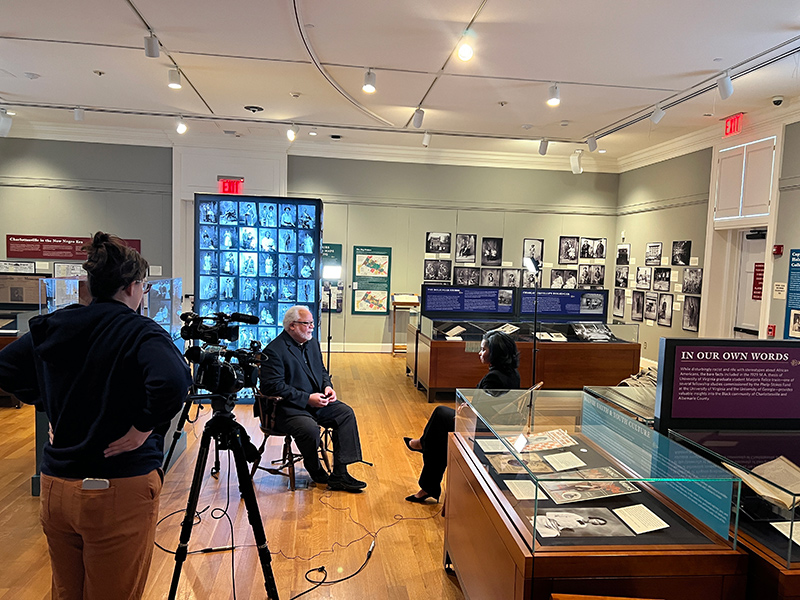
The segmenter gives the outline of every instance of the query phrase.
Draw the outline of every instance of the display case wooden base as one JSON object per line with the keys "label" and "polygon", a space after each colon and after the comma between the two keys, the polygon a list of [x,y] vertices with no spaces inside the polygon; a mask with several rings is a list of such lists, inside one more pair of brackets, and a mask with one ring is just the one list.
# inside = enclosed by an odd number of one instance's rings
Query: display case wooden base
{"label": "display case wooden base", "polygon": [[555,593],[620,596],[634,598],[657,598],[665,600],[744,600],[748,557],[743,551],[731,549],[723,544],[710,544],[701,548],[689,546],[645,546],[635,550],[604,547],[574,546],[553,551],[535,544],[533,552],[504,507],[500,492],[474,455],[456,434],[451,434],[449,443],[444,554],[445,567],[455,571],[466,599],[475,600],[547,600]]}
{"label": "display case wooden base", "polygon": [[800,569],[789,569],[779,562],[778,558],[773,553],[766,550],[759,543],[740,531],[741,546],[749,553],[749,560],[747,590],[747,600],[800,600]]}
{"label": "display case wooden base", "polygon": [[[544,382],[543,389],[581,389],[585,386],[614,386],[639,371],[641,347],[640,343],[542,342],[537,344],[537,359],[536,380]],[[416,383],[426,391],[429,402],[433,402],[436,393],[440,391],[453,391],[457,388],[474,388],[487,371],[487,367],[481,364],[476,352],[466,352],[466,344],[476,342],[433,340],[423,333],[419,333],[416,345]],[[533,385],[532,364],[533,342],[517,342],[520,358],[521,387],[527,388]],[[409,346],[409,359],[412,353]]]}

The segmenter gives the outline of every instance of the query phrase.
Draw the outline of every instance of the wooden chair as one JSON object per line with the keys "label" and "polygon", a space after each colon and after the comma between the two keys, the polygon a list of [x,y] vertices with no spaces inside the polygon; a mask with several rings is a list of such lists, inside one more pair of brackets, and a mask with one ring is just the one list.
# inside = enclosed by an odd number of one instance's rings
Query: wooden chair
{"label": "wooden chair", "polygon": [[[289,478],[289,487],[293,492],[296,488],[295,471],[295,463],[302,460],[302,455],[294,452],[292,445],[293,441],[291,435],[279,430],[276,425],[276,411],[278,402],[282,401],[282,397],[256,395],[254,403],[254,414],[259,420],[259,427],[264,436],[262,443],[258,449],[260,457],[258,461],[254,463],[250,473],[252,478],[259,469]],[[267,442],[270,436],[279,436],[284,438],[281,457],[270,462],[271,466],[262,466],[261,463]],[[323,428],[320,440],[319,452],[325,468],[330,474],[331,469],[328,454],[331,450],[331,429]]]}

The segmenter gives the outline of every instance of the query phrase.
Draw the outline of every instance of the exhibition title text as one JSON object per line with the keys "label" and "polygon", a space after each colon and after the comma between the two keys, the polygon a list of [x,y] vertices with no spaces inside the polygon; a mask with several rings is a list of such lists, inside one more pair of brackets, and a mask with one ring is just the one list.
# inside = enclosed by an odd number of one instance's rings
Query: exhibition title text
{"label": "exhibition title text", "polygon": [[722,352],[714,351],[681,351],[681,360],[702,360],[741,361],[789,361],[789,353],[781,352],[761,352],[751,351],[747,352],[737,351]]}

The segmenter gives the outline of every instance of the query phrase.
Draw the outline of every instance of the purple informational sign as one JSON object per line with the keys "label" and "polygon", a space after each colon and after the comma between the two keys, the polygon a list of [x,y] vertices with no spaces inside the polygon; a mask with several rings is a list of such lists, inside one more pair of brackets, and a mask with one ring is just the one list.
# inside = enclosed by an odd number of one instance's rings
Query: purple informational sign
{"label": "purple informational sign", "polygon": [[800,419],[800,348],[782,347],[774,349],[761,346],[715,346],[677,345],[675,349],[674,376],[671,417],[675,418],[748,419]]}

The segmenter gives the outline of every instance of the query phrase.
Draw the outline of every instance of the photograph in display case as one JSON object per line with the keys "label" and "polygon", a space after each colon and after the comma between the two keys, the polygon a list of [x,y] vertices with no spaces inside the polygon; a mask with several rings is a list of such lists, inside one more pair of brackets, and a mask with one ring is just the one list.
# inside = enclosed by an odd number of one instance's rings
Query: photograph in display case
{"label": "photograph in display case", "polygon": [[613,312],[612,313],[614,317],[624,318],[625,294],[625,290],[621,288],[616,288],[614,291]]}
{"label": "photograph in display case", "polygon": [[701,298],[698,296],[685,296],[683,308],[682,329],[687,331],[698,332],[699,328],[700,304]]}
{"label": "photograph in display case", "polygon": [[789,337],[796,338],[800,338],[800,310],[794,310],[794,309],[790,311]]}
{"label": "photograph in display case", "polygon": [[252,201],[239,202],[239,225],[246,227],[254,227],[257,223],[257,214],[256,203]]}
{"label": "photograph in display case", "polygon": [[269,227],[274,228],[278,226],[277,211],[277,205],[273,203],[258,202],[259,225],[262,227]]}
{"label": "photograph in display case", "polygon": [[216,224],[218,221],[218,203],[215,201],[205,201],[198,204],[199,218],[200,224]]}
{"label": "photograph in display case", "polygon": [[615,287],[626,288],[628,287],[629,275],[629,266],[616,266],[615,269]]}
{"label": "photograph in display case", "polygon": [[521,278],[521,270],[512,268],[503,268],[501,272],[501,287],[515,288],[520,286]]}
{"label": "photograph in display case", "polygon": [[636,288],[639,289],[648,290],[651,288],[652,268],[650,267],[637,267],[636,276]]}
{"label": "photograph in display case", "polygon": [[503,238],[495,237],[482,237],[481,260],[481,266],[490,266],[488,267],[499,266],[502,264],[502,258]]}
{"label": "photograph in display case", "polygon": [[682,241],[673,241],[672,246],[671,265],[676,266],[688,266],[690,262],[692,241],[688,240]]}
{"label": "photograph in display case", "polygon": [[552,269],[550,276],[550,289],[576,289],[578,284],[578,271],[574,269]]}
{"label": "photograph in display case", "polygon": [[683,275],[683,286],[682,290],[684,294],[693,294],[700,295],[702,292],[703,268],[685,268]]}
{"label": "photograph in display case", "polygon": [[640,291],[632,291],[631,318],[632,321],[643,322],[644,318],[644,305],[645,301],[644,292]]}
{"label": "photograph in display case", "polygon": [[451,282],[451,274],[452,260],[446,260],[426,259],[424,262],[424,281]]}
{"label": "photograph in display case", "polygon": [[646,244],[645,265],[650,266],[656,266],[661,265],[662,255],[662,242],[652,242]]}
{"label": "photograph in display case", "polygon": [[491,465],[498,474],[524,474],[528,472],[537,473],[549,473],[553,472],[552,467],[542,460],[541,456],[536,453],[527,453],[518,457],[508,453],[490,454],[487,456]]}
{"label": "photograph in display case", "polygon": [[497,268],[481,268],[481,281],[480,285],[486,287],[500,287],[501,273],[501,269]]}
{"label": "photograph in display case", "polygon": [[576,236],[559,236],[559,249],[558,264],[578,264],[579,260],[578,251],[578,246],[579,238]]}
{"label": "photograph in display case", "polygon": [[425,249],[426,253],[440,253],[449,254],[451,251],[451,233],[437,232],[427,232],[426,237],[426,247]]}
{"label": "photograph in display case", "polygon": [[614,496],[625,495],[639,492],[641,490],[635,485],[626,481],[611,481],[615,479],[624,479],[626,478],[612,467],[599,467],[567,472],[559,474],[566,479],[585,479],[573,481],[560,481],[548,478],[540,480],[539,484],[556,504],[563,504],[579,502]]}
{"label": "photograph in display case", "polygon": [[453,284],[459,286],[476,287],[480,285],[480,268],[476,267],[454,267],[453,274]]}
{"label": "photograph in display case", "polygon": [[657,323],[661,326],[671,327],[672,323],[673,303],[674,298],[673,294],[663,293],[658,293],[658,310]]}
{"label": "photograph in display case", "polygon": [[605,258],[606,254],[607,240],[606,238],[582,238],[580,240],[580,249],[579,258],[583,259],[590,258]]}
{"label": "photograph in display case", "polygon": [[592,537],[614,537],[635,536],[633,532],[624,525],[622,521],[606,508],[599,507],[595,508],[571,508],[558,511],[551,509],[540,509],[535,518],[535,526],[536,534],[543,538],[563,537],[567,538]]}
{"label": "photograph in display case", "polygon": [[655,321],[657,317],[658,311],[658,294],[654,292],[646,292],[645,295],[644,318],[648,320]]}
{"label": "photograph in display case", "polygon": [[279,225],[281,228],[288,227],[292,228],[296,227],[297,219],[297,210],[295,205],[291,204],[279,204]]}
{"label": "photograph in display case", "polygon": [[670,288],[672,268],[658,268],[654,268],[652,287],[653,291],[669,291]]}
{"label": "photograph in display case", "polygon": [[525,266],[525,259],[528,258],[532,261],[533,265],[537,271],[541,269],[543,258],[543,250],[544,240],[536,238],[523,238],[523,246],[522,265]]}
{"label": "photograph in display case", "polygon": [[456,250],[455,263],[475,263],[477,256],[477,234],[456,234]]}
{"label": "photograph in display case", "polygon": [[618,265],[629,265],[630,260],[630,256],[631,244],[617,244],[617,252],[615,264]]}

